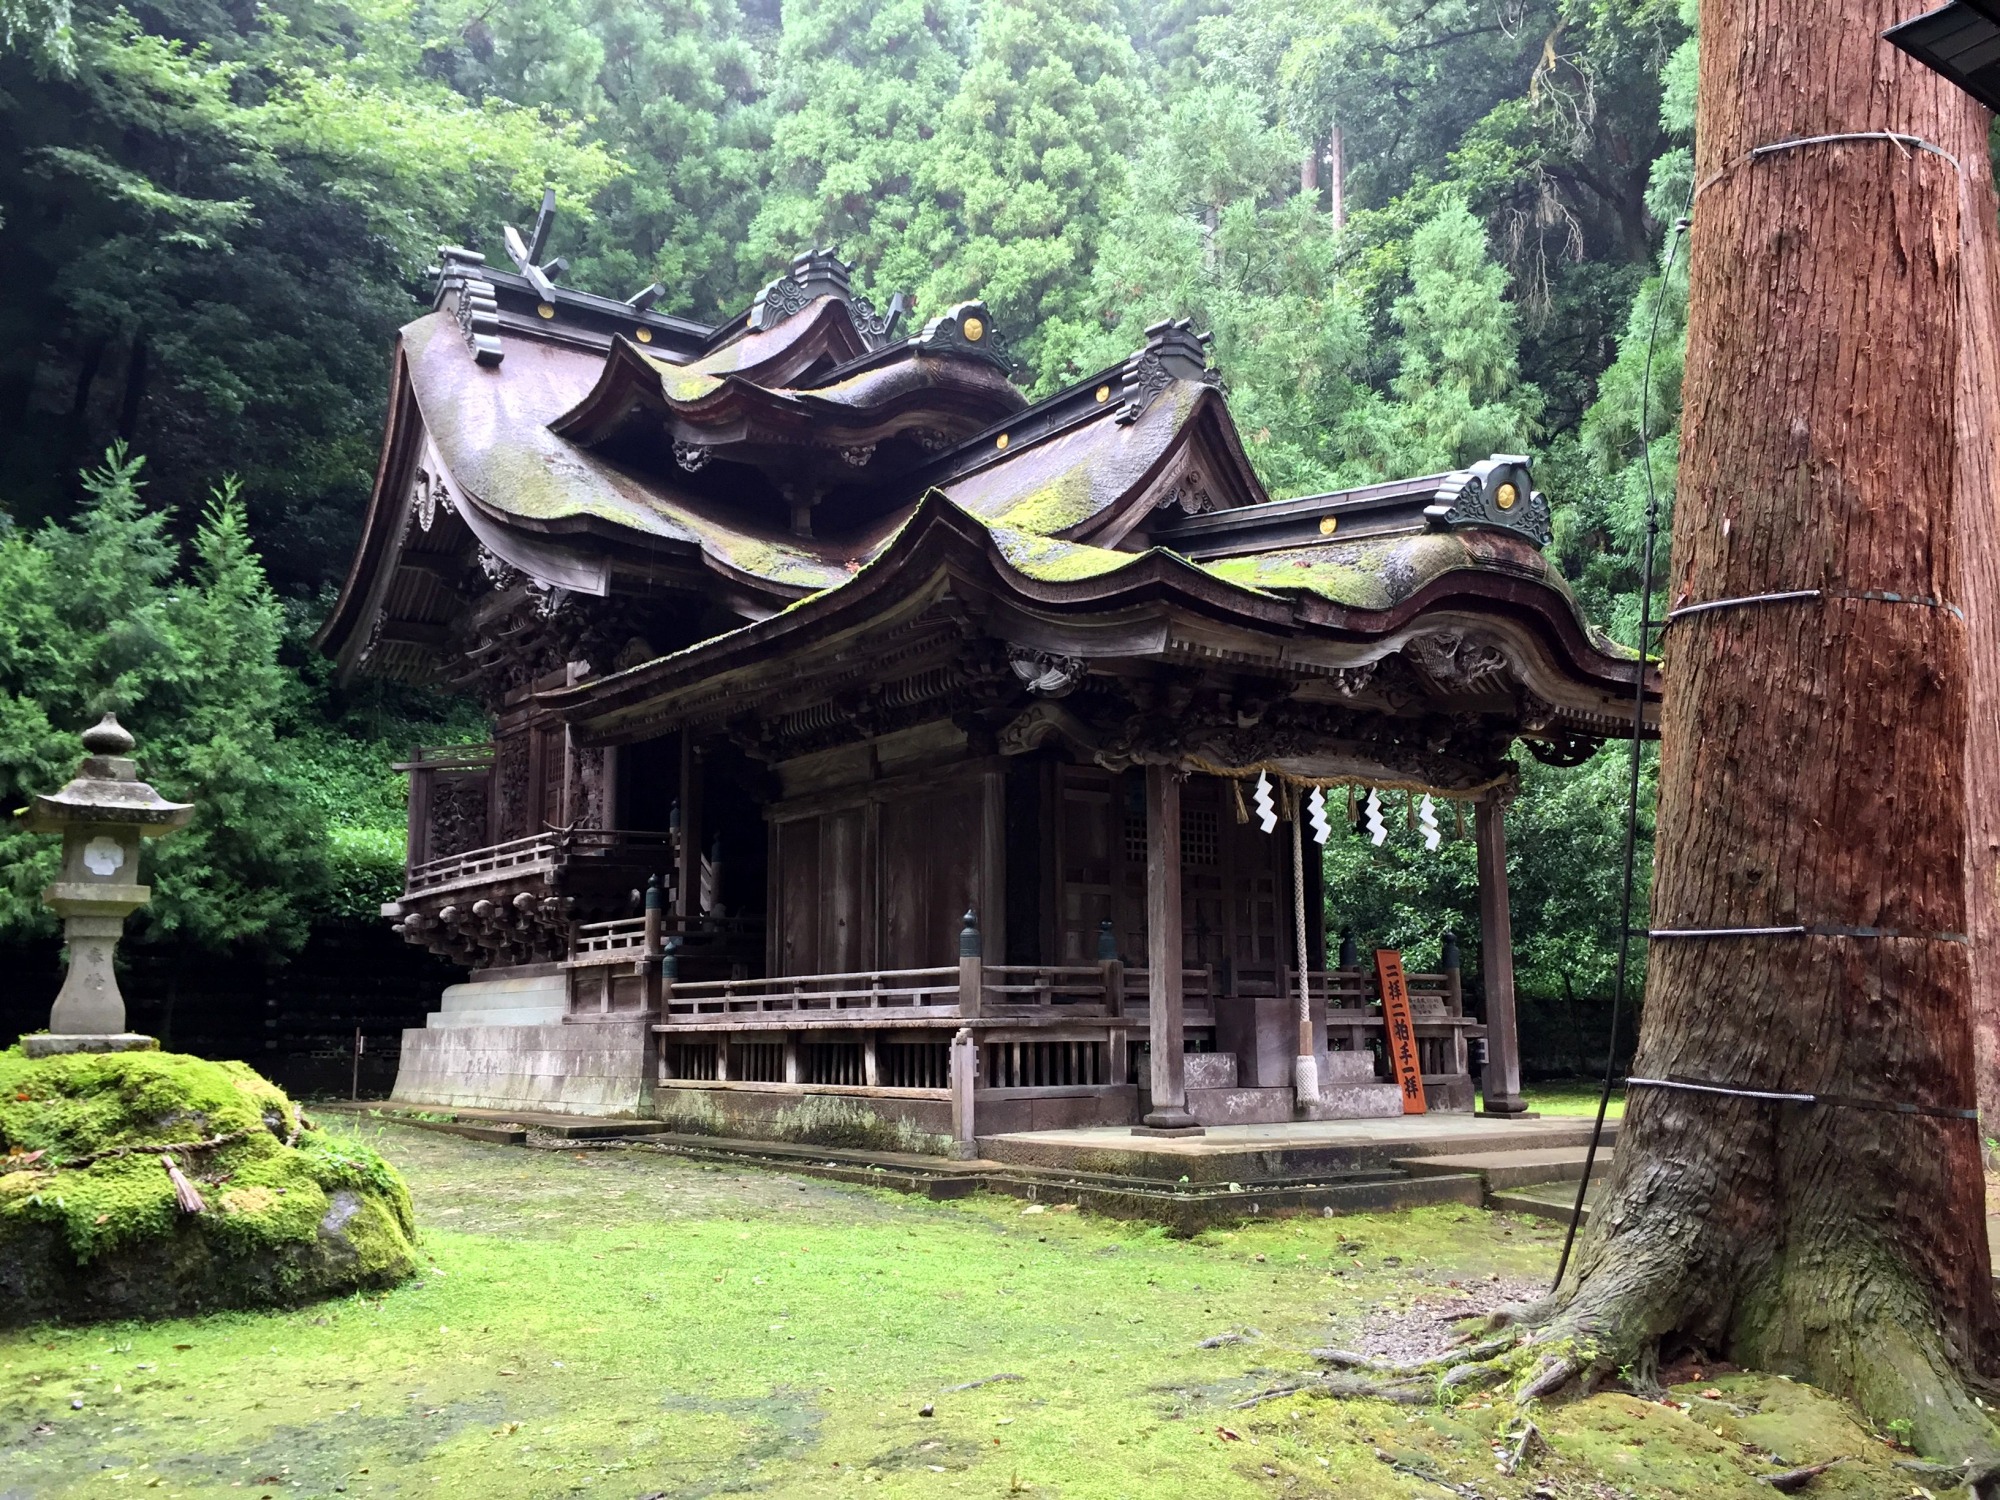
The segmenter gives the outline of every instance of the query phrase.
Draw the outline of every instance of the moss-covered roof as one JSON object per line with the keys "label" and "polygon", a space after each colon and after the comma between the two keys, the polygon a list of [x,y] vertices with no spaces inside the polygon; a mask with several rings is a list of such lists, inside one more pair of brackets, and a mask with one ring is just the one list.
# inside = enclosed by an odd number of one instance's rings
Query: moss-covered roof
{"label": "moss-covered roof", "polygon": [[[941,486],[946,497],[974,516],[1021,532],[1048,535],[1074,530],[1128,496],[1164,456],[1207,386],[1193,380],[1176,380],[1131,423],[1095,419],[1001,458],[1000,433],[993,436],[995,460]],[[1021,439],[1009,432],[1009,446]]]}
{"label": "moss-covered roof", "polygon": [[844,554],[718,514],[715,508],[651,479],[644,482],[558,437],[546,424],[569,408],[590,388],[602,366],[602,356],[564,346],[518,340],[497,370],[478,367],[468,356],[456,323],[444,314],[431,314],[404,329],[404,352],[423,422],[452,480],[488,511],[544,525],[594,519],[645,537],[695,544],[730,568],[789,588],[823,588],[845,577]]}
{"label": "moss-covered roof", "polygon": [[1545,587],[1564,599],[1596,649],[1619,660],[1637,660],[1637,653],[1616,643],[1589,622],[1565,579],[1544,553],[1522,539],[1492,530],[1467,529],[1410,533],[1345,541],[1332,539],[1311,545],[1218,559],[1198,564],[1209,574],[1230,583],[1270,592],[1295,592],[1317,596],[1342,607],[1386,613],[1445,575],[1462,570],[1513,575]]}

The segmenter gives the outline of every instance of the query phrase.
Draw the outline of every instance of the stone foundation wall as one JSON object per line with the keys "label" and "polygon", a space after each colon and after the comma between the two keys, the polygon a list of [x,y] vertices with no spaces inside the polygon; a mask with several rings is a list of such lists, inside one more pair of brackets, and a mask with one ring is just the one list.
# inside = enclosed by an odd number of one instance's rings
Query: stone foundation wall
{"label": "stone foundation wall", "polygon": [[640,1114],[650,1112],[651,1084],[646,1076],[647,1028],[637,1021],[587,1024],[463,1025],[406,1030],[393,1101],[400,1103],[595,1115]]}
{"label": "stone foundation wall", "polygon": [[[897,1097],[855,1089],[826,1089],[805,1085],[783,1088],[740,1089],[681,1082],[661,1086],[653,1094],[655,1115],[681,1128],[751,1139],[799,1140],[775,1118],[782,1112],[794,1115],[809,1100],[841,1110],[864,1111],[892,1126],[899,1120],[932,1137],[950,1137],[953,1127],[950,1099]],[[980,1136],[1016,1131],[1130,1123],[1137,1119],[1137,1090],[1129,1085],[1113,1088],[1018,1090],[995,1093],[980,1089],[975,1098],[976,1131]],[[884,1141],[880,1149],[897,1149]]]}

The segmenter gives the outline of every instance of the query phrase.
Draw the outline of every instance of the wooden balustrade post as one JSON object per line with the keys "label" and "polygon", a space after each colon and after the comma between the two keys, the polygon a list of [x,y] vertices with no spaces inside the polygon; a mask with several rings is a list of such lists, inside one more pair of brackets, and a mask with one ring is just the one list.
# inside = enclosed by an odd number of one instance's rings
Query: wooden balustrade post
{"label": "wooden balustrade post", "polygon": [[982,948],[975,910],[967,908],[959,940],[959,1015],[964,1018],[976,1018],[982,1014],[983,986]]}
{"label": "wooden balustrade post", "polygon": [[1097,952],[1103,988],[1106,1013],[1108,1017],[1122,1018],[1124,1014],[1125,984],[1124,965],[1119,956],[1111,919],[1105,919],[1100,923]]}
{"label": "wooden balustrade post", "polygon": [[1134,1131],[1139,1134],[1198,1135],[1206,1132],[1187,1110],[1185,1079],[1183,981],[1183,915],[1181,893],[1181,806],[1179,773],[1170,766],[1156,764],[1145,767],[1149,1021],[1151,1109]]}
{"label": "wooden balustrade post", "polygon": [[971,1028],[962,1026],[955,1034],[951,1043],[949,1084],[951,1093],[954,1153],[959,1159],[972,1159],[977,1153],[975,1107],[975,1097],[978,1084],[978,1046]]}

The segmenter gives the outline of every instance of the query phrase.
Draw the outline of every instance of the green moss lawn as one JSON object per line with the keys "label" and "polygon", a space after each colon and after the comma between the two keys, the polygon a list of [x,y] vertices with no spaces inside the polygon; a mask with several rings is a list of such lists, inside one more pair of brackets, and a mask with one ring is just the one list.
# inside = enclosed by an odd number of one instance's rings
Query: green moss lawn
{"label": "green moss lawn", "polygon": [[1311,1369],[1309,1349],[1331,1343],[1403,1355],[1438,1340],[1452,1318],[1545,1280],[1556,1252],[1553,1228],[1458,1207],[1379,1217],[1289,1219],[1179,1242],[1149,1228],[985,1198],[951,1205],[630,1151],[541,1152],[473,1143],[403,1127],[363,1125],[357,1131],[405,1173],[417,1208],[424,1271],[408,1285],[291,1311],[30,1331],[0,1337],[0,1496],[398,1496],[402,1497],[963,1495],[1436,1497],[1455,1492],[1497,1500],[1768,1496],[1773,1451],[1792,1464],[1854,1454],[1813,1485],[1816,1496],[1910,1495],[1890,1449],[1817,1392],[1768,1378],[1686,1370],[1672,1406],[1612,1393],[1536,1414],[1548,1441],[1513,1478],[1497,1474],[1493,1443],[1518,1422],[1505,1403],[1419,1410],[1298,1395],[1232,1408]]}

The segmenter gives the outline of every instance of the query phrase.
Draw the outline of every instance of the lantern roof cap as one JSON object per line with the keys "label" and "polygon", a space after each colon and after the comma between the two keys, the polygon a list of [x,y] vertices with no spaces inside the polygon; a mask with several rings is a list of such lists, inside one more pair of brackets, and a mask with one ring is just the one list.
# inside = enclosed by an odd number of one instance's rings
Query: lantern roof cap
{"label": "lantern roof cap", "polygon": [[29,832],[56,833],[87,825],[127,825],[148,838],[162,836],[183,827],[192,816],[193,806],[164,800],[152,786],[138,779],[136,763],[126,755],[137,743],[112,713],[107,713],[80,737],[86,753],[75,778],[53,794],[35,796],[29,808],[23,810],[24,825]]}

